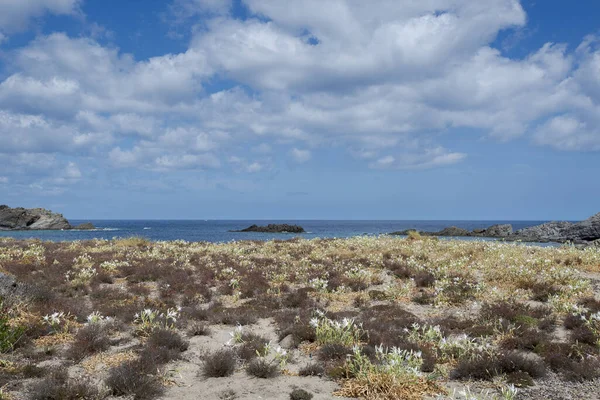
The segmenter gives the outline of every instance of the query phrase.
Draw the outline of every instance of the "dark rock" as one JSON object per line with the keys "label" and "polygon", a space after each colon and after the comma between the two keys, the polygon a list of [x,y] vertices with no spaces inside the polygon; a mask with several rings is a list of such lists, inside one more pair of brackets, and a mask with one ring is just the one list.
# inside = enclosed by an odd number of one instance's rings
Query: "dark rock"
{"label": "dark rock", "polygon": [[[449,227],[437,232],[418,232],[423,236],[452,236],[457,237],[466,236],[500,238],[514,241],[539,242],[556,242],[560,243],[571,242],[577,244],[588,245],[593,242],[600,240],[600,212],[586,220],[577,223],[565,222],[551,222],[523,229],[513,232],[513,227],[509,224],[494,225],[486,229],[477,229],[470,232],[460,228],[454,227]],[[392,235],[408,235],[410,230],[390,233]]]}
{"label": "dark rock", "polygon": [[587,241],[585,242],[594,241],[600,239],[600,213],[599,213],[583,221],[573,224],[567,226],[564,232],[564,236],[568,238],[567,240],[576,241]]}
{"label": "dark rock", "polygon": [[[452,226],[437,232],[417,231],[421,236],[451,236],[458,237],[471,236],[471,233],[467,230]],[[391,235],[397,235],[406,236],[411,232],[415,232],[415,230],[405,230],[391,233]]]}
{"label": "dark rock", "polygon": [[508,224],[502,224],[500,225],[494,225],[488,228],[483,231],[482,235],[488,237],[494,237],[503,238],[508,236],[513,233],[513,229],[512,225]]}
{"label": "dark rock", "polygon": [[548,222],[540,225],[522,229],[519,230],[514,233],[515,238],[528,241],[565,241],[564,231],[573,224],[569,222]]}
{"label": "dark rock", "polygon": [[431,235],[436,236],[447,236],[462,237],[469,236],[472,234],[468,231],[454,226],[452,226],[441,230],[442,231],[432,233]]}
{"label": "dark rock", "polygon": [[565,222],[551,222],[536,226],[519,230],[513,235],[521,240],[538,241],[570,242],[579,243],[591,242],[600,239],[600,213],[599,213],[583,221],[575,223]]}
{"label": "dark rock", "polygon": [[91,223],[84,223],[73,227],[73,229],[80,230],[93,230],[97,228]]}
{"label": "dark rock", "polygon": [[40,208],[33,209],[17,208],[11,208],[3,205],[0,209],[0,229],[7,230],[60,230],[72,228],[68,221],[62,215]]}
{"label": "dark rock", "polygon": [[270,225],[264,226],[253,225],[247,228],[241,230],[235,231],[231,232],[250,232],[273,233],[303,233],[306,231],[302,227],[297,225],[279,224],[268,224]]}

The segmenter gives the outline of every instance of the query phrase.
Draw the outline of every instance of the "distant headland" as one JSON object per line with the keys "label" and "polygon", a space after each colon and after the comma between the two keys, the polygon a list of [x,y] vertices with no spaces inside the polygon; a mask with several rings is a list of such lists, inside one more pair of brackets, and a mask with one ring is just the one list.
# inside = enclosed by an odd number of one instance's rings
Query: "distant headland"
{"label": "distant headland", "polygon": [[[533,242],[553,242],[562,243],[571,242],[577,244],[595,244],[600,245],[600,213],[599,213],[583,221],[575,223],[569,222],[550,222],[535,226],[514,231],[512,225],[508,224],[504,225],[495,225],[485,229],[481,229],[470,231],[452,226],[437,232],[431,232],[419,231],[419,235],[428,236],[463,237],[485,237],[496,238],[514,241]],[[391,235],[408,235],[411,230],[392,232]]]}
{"label": "distant headland", "polygon": [[76,226],[71,225],[67,219],[63,215],[41,208],[28,209],[19,207],[17,208],[12,208],[6,205],[0,205],[0,230],[66,230],[70,230],[74,229],[81,230],[87,230],[96,229],[92,223],[87,223]]}

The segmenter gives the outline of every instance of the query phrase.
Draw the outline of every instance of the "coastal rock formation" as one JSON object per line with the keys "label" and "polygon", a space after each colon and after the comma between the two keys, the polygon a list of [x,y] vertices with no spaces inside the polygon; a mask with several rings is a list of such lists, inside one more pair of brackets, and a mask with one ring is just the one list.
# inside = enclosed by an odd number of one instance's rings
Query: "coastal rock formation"
{"label": "coastal rock formation", "polygon": [[303,227],[297,225],[281,224],[270,224],[266,226],[259,226],[255,224],[245,229],[234,231],[236,230],[230,232],[250,232],[273,233],[304,233],[305,231]]}
{"label": "coastal rock formation", "polygon": [[481,233],[481,236],[490,237],[500,237],[498,238],[506,237],[513,234],[513,229],[512,225],[508,224],[501,224],[499,225],[494,225],[488,228]]}
{"label": "coastal rock formation", "polygon": [[519,230],[514,235],[524,239],[522,240],[536,239],[536,241],[547,241],[564,242],[569,241],[577,243],[590,242],[600,239],[600,212],[586,220],[577,223],[563,222],[551,222],[536,226]]}
{"label": "coastal rock formation", "polygon": [[[48,210],[40,208],[31,209],[19,208],[11,208],[5,205],[0,205],[0,230],[68,230],[73,228],[66,218],[62,214],[54,213]],[[89,224],[83,224],[83,228],[77,229],[94,229],[93,225]]]}
{"label": "coastal rock formation", "polygon": [[[507,240],[533,242],[556,242],[560,243],[569,242],[580,244],[586,244],[597,243],[600,239],[600,212],[586,220],[577,223],[565,222],[551,222],[523,229],[513,232],[513,227],[509,224],[495,225],[485,229],[478,229],[470,231],[455,227],[449,227],[437,232],[418,232],[424,236],[468,237],[486,237],[506,239]],[[409,230],[390,233],[393,235],[408,235]]]}
{"label": "coastal rock formation", "polygon": [[73,229],[78,230],[92,230],[96,229],[94,225],[93,224],[88,222],[89,223],[84,223],[73,227]]}

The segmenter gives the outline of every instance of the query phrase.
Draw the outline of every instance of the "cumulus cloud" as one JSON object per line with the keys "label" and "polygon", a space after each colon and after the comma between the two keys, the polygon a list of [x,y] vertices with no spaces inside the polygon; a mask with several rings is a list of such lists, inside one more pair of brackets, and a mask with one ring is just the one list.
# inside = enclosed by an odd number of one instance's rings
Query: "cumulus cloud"
{"label": "cumulus cloud", "polygon": [[[248,19],[236,19],[231,13],[232,1],[178,0],[173,3],[175,18],[203,18],[204,27],[195,31],[186,51],[139,60],[114,46],[100,44],[96,39],[56,33],[42,36],[8,53],[6,73],[0,82],[0,154],[45,154],[58,160],[52,168],[65,171],[65,160],[83,166],[75,156],[84,156],[99,166],[167,172],[179,170],[227,168],[246,173],[261,173],[273,168],[275,148],[301,165],[314,156],[307,148],[345,149],[368,167],[380,169],[422,169],[448,166],[463,161],[468,156],[448,139],[442,147],[439,136],[469,130],[474,137],[487,136],[503,142],[528,134],[533,144],[564,150],[599,150],[600,54],[597,37],[589,35],[574,52],[561,43],[547,43],[522,58],[509,58],[491,45],[500,31],[525,28],[527,18],[519,0],[448,0],[408,1],[400,8],[396,1],[318,0],[242,0],[249,11]],[[77,14],[78,0],[38,0],[8,8],[21,27],[43,13]],[[13,1],[0,5],[0,32],[7,32],[11,23],[1,9]]]}
{"label": "cumulus cloud", "polygon": [[47,13],[58,15],[74,15],[80,13],[80,6],[83,0],[4,0],[0,2],[0,30],[8,33],[19,32],[25,30],[33,19],[38,18]]}
{"label": "cumulus cloud", "polygon": [[592,124],[589,124],[572,115],[561,115],[551,119],[537,128],[534,137],[535,141],[539,144],[553,147],[558,150],[577,151],[595,151],[600,150],[600,129],[599,127],[600,119]]}
{"label": "cumulus cloud", "polygon": [[305,163],[309,161],[311,159],[312,155],[310,151],[309,150],[305,150],[294,148],[290,151],[290,154],[293,160],[297,163]]}

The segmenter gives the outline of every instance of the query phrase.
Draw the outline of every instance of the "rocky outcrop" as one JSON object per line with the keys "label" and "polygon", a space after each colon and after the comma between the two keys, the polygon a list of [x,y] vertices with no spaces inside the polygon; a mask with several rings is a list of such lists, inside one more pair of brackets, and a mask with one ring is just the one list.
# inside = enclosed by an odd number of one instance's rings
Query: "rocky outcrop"
{"label": "rocky outcrop", "polygon": [[599,213],[583,221],[575,223],[565,222],[551,222],[536,226],[519,230],[515,232],[514,236],[523,240],[547,241],[560,242],[569,242],[580,243],[591,242],[600,239],[600,213]]}
{"label": "rocky outcrop", "polygon": [[303,233],[306,231],[302,227],[297,225],[281,224],[270,224],[266,226],[253,225],[247,228],[240,230],[235,230],[230,232],[250,232],[273,233]]}
{"label": "rocky outcrop", "polygon": [[501,238],[509,236],[513,233],[513,229],[512,225],[508,224],[502,224],[498,225],[494,225],[484,230],[480,235],[486,237],[496,237]]}
{"label": "rocky outcrop", "polygon": [[73,227],[73,229],[78,230],[93,230],[97,228],[91,223],[84,223]]}
{"label": "rocky outcrop", "polygon": [[[513,233],[512,225],[506,224],[504,225],[495,225],[485,229],[478,229],[470,231],[453,226],[444,229],[440,231],[434,232],[419,231],[418,233],[423,236],[457,237],[505,237]],[[407,235],[412,230],[404,230],[406,231],[393,232],[392,235]]]}
{"label": "rocky outcrop", "polygon": [[[556,242],[560,243],[571,242],[578,244],[584,244],[599,243],[600,237],[600,213],[584,221],[575,223],[567,222],[551,222],[523,229],[513,232],[513,227],[509,224],[495,225],[485,229],[478,229],[470,231],[455,227],[449,227],[437,232],[418,232],[423,236],[469,237],[485,237],[498,238],[515,241],[538,242]],[[392,235],[407,235],[411,231],[406,230],[392,233]]]}
{"label": "rocky outcrop", "polygon": [[[11,208],[5,205],[0,205],[0,230],[67,230],[73,228],[66,218],[62,214],[54,213],[48,210],[40,208],[31,209],[19,208]],[[94,226],[85,224],[87,226],[93,226],[84,229],[93,229]]]}
{"label": "rocky outcrop", "polygon": [[[452,226],[437,232],[418,231],[419,234],[423,236],[433,236],[454,237],[460,237],[471,236],[471,232],[464,229]],[[416,230],[405,230],[391,233],[391,235],[407,235],[411,232],[413,232]]]}

